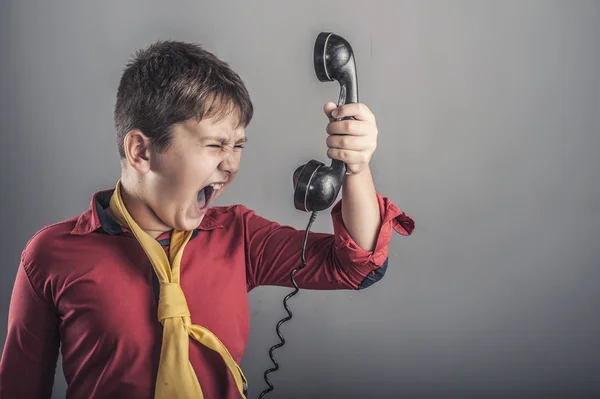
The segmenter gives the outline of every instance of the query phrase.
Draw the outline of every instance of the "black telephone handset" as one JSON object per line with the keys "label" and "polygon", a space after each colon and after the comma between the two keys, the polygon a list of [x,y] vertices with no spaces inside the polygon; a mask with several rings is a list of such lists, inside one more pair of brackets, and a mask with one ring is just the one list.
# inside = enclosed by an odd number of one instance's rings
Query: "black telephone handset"
{"label": "black telephone handset", "polygon": [[[318,79],[323,82],[338,80],[340,87],[338,106],[345,104],[358,102],[358,82],[355,61],[351,46],[345,39],[333,33],[327,32],[322,32],[317,37],[314,48],[314,67]],[[330,167],[314,159],[297,168],[293,175],[294,191],[294,204],[297,210],[309,212],[315,212],[324,210],[330,207],[336,199],[343,183],[346,171],[346,165],[341,161],[333,159]],[[354,119],[352,116],[341,119]]]}
{"label": "black telephone handset", "polygon": [[[286,302],[300,290],[294,279],[295,274],[306,266],[305,252],[308,235],[317,213],[332,206],[338,196],[346,174],[346,165],[340,160],[332,159],[331,165],[327,166],[321,162],[312,160],[296,169],[293,175],[294,191],[294,206],[298,210],[312,213],[305,232],[301,253],[302,264],[291,271],[290,276],[291,282],[295,289],[283,299],[283,304],[288,316],[282,319],[277,323],[276,330],[280,342],[270,348],[269,355],[275,367],[265,370],[264,378],[269,387],[260,394],[259,399],[275,388],[266,375],[279,369],[279,365],[273,355],[273,351],[285,344],[285,340],[280,331],[281,325],[292,318],[292,314]],[[322,32],[317,37],[314,48],[314,66],[316,74],[319,80],[323,82],[338,80],[340,87],[338,106],[345,104],[358,102],[358,83],[354,56],[350,44],[343,38],[330,32]],[[352,116],[341,119],[354,119]]]}

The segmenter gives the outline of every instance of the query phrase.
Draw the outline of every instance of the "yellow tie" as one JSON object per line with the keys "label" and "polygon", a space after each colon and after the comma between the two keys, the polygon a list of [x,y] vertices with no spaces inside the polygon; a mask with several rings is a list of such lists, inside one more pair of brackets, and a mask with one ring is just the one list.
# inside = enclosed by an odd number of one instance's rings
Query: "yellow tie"
{"label": "yellow tie", "polygon": [[138,224],[133,220],[125,207],[121,195],[121,180],[119,180],[110,201],[110,209],[114,216],[121,224],[130,228],[152,263],[160,284],[160,297],[158,307],[158,320],[163,326],[163,337],[155,393],[155,399],[189,399],[204,398],[199,382],[189,359],[189,336],[210,349],[220,354],[233,377],[241,397],[245,399],[245,389],[247,381],[241,369],[236,363],[226,348],[216,336],[206,328],[191,323],[191,319],[185,296],[180,285],[180,265],[184,248],[194,232],[173,230],[171,235],[169,260],[160,244],[140,228]]}

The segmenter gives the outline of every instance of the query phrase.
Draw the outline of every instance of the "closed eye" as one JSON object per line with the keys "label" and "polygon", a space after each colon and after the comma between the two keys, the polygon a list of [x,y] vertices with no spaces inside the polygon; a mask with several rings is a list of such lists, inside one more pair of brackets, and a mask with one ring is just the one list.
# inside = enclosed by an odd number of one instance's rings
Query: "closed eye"
{"label": "closed eye", "polygon": [[[223,146],[221,145],[211,144],[213,145],[208,145],[208,147],[217,148],[223,148]],[[241,145],[236,145],[235,148],[244,148],[244,145],[240,144]]]}

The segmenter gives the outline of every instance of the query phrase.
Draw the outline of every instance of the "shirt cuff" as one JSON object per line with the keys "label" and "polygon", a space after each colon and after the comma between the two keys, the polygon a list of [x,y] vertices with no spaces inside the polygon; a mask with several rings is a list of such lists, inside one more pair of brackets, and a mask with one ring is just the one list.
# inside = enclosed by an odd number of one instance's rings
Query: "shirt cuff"
{"label": "shirt cuff", "polygon": [[383,265],[388,256],[388,247],[393,231],[395,231],[401,235],[408,236],[414,231],[415,225],[414,219],[401,210],[388,198],[376,193],[380,211],[381,219],[381,225],[378,233],[375,249],[372,251],[367,251],[358,246],[349,233],[343,221],[342,214],[342,199],[332,208],[331,215],[333,224],[335,239],[335,245],[340,261],[344,264],[352,264],[356,265],[367,266],[370,271],[377,269]]}

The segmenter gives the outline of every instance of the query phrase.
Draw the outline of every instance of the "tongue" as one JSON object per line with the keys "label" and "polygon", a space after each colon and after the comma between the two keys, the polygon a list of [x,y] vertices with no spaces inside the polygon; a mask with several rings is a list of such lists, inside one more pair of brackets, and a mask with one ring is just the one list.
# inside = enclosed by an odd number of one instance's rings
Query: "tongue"
{"label": "tongue", "polygon": [[198,207],[199,206],[200,208],[204,208],[206,204],[206,198],[205,189],[201,189],[197,196]]}

